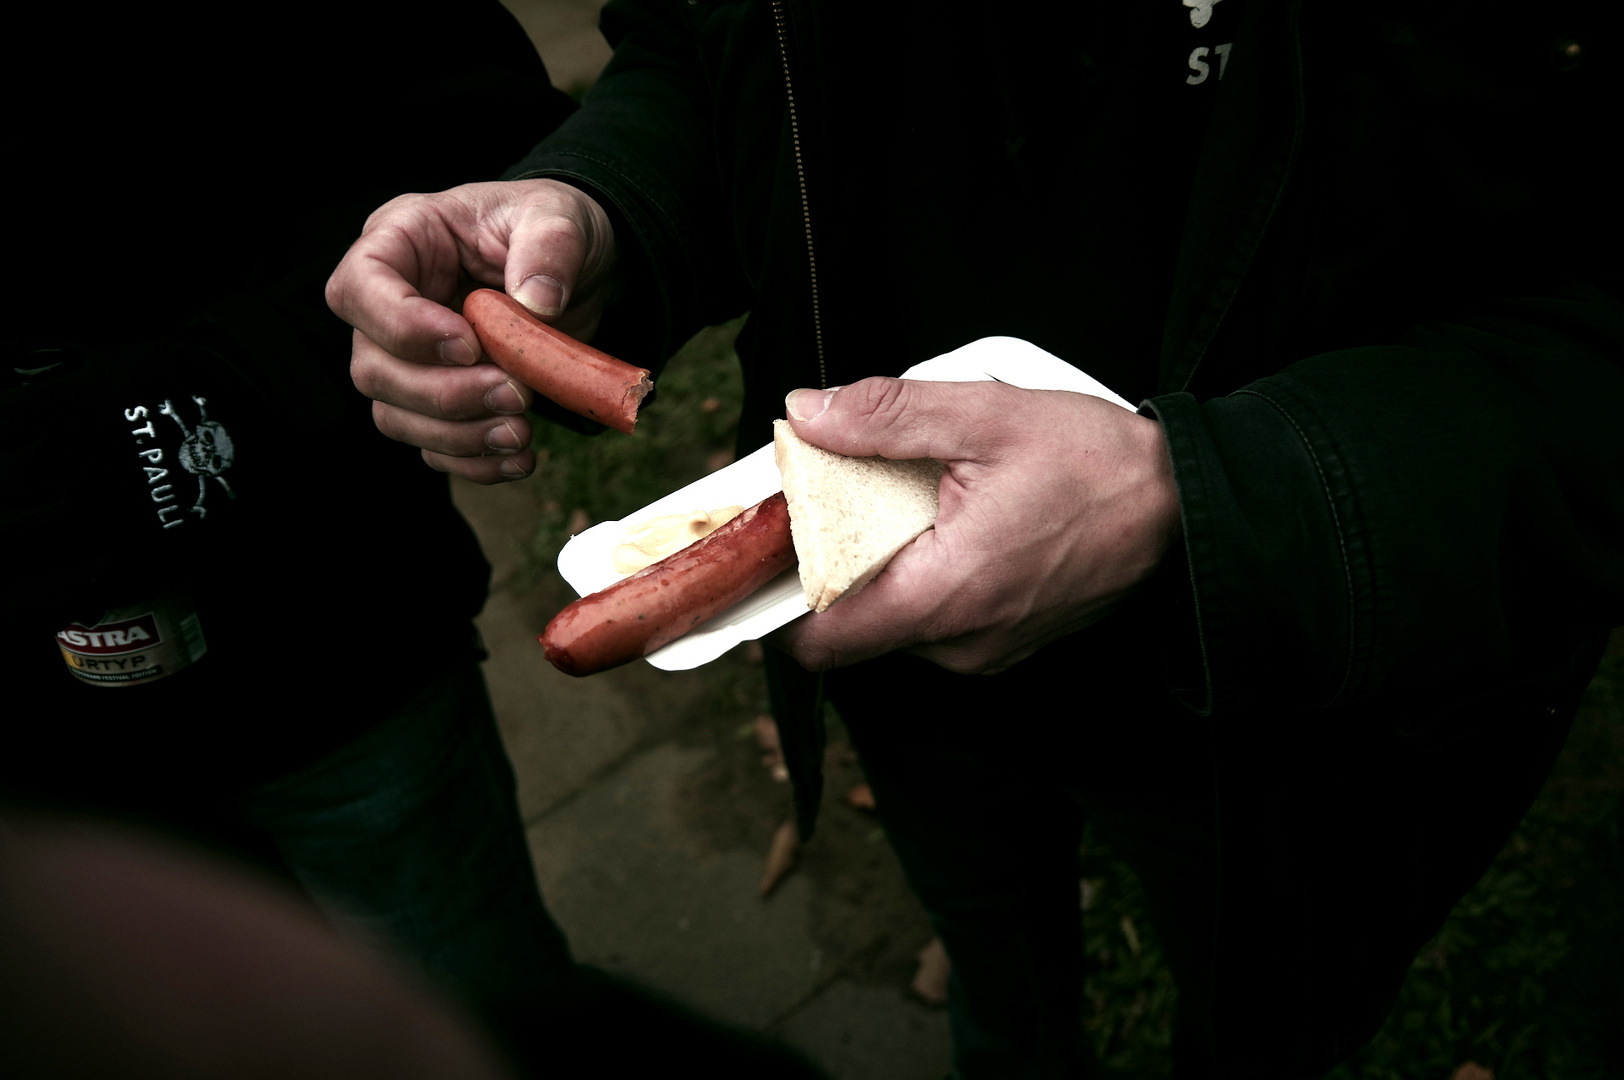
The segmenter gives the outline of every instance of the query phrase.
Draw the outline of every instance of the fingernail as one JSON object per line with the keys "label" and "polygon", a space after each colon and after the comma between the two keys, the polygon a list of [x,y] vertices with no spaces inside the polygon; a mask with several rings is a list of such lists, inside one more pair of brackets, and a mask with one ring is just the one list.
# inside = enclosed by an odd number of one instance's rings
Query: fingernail
{"label": "fingernail", "polygon": [[437,353],[442,362],[462,366],[466,366],[475,362],[476,356],[468,344],[459,337],[453,337],[440,341],[437,346]]}
{"label": "fingernail", "polygon": [[531,469],[527,468],[518,460],[514,458],[504,458],[499,464],[499,471],[502,476],[512,479],[522,479],[530,474]]}
{"label": "fingernail", "polygon": [[511,452],[521,449],[524,444],[517,431],[510,423],[505,422],[488,429],[485,439],[487,446],[493,450],[504,452]]}
{"label": "fingernail", "polygon": [[492,413],[503,415],[519,414],[525,411],[525,400],[516,384],[510,379],[493,387],[485,396],[485,404]]}
{"label": "fingernail", "polygon": [[563,285],[555,279],[539,274],[528,277],[518,286],[513,295],[516,300],[535,313],[545,316],[556,316],[562,314],[565,304],[565,290]]}
{"label": "fingernail", "polygon": [[793,419],[804,422],[815,419],[825,411],[833,392],[829,390],[799,389],[788,394],[785,402],[788,413]]}

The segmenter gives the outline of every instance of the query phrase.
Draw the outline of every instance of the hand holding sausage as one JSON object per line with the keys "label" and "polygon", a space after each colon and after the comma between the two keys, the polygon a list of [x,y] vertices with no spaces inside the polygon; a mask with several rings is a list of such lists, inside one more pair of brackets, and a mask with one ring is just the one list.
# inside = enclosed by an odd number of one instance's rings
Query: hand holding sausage
{"label": "hand holding sausage", "polygon": [[430,466],[485,484],[523,477],[534,468],[529,425],[523,414],[531,403],[531,390],[492,364],[479,362],[484,354],[469,323],[458,312],[462,294],[477,284],[505,290],[545,321],[584,341],[595,332],[612,283],[615,254],[613,233],[603,209],[582,191],[549,179],[466,185],[436,194],[401,196],[378,209],[327,284],[327,303],[356,330],[350,373],[360,391],[374,400],[374,421],[386,436],[421,447]]}
{"label": "hand holding sausage", "polygon": [[935,527],[904,548],[863,591],[783,629],[780,638],[805,666],[816,670],[839,666],[904,648],[957,672],[993,672],[1013,665],[1046,643],[1102,617],[1154,570],[1178,535],[1182,520],[1161,425],[1099,398],[1077,393],[1027,390],[995,382],[943,383],[875,378],[834,391],[800,390],[789,396],[790,421],[801,438],[840,454],[935,459],[945,462]]}

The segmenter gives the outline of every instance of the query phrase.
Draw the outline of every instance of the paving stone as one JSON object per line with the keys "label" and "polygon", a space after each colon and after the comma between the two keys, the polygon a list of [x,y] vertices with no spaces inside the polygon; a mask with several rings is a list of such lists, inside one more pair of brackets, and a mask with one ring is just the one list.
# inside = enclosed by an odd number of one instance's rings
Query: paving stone
{"label": "paving stone", "polygon": [[711,850],[681,823],[674,806],[681,783],[708,760],[711,752],[666,743],[646,751],[530,827],[531,848],[546,901],[566,933],[579,960],[628,977],[724,1021],[761,1030],[809,997],[825,976],[823,954],[812,944],[808,928],[809,884],[792,874],[767,901],[759,898],[760,854]]}
{"label": "paving stone", "polygon": [[542,605],[534,594],[493,593],[476,621],[490,655],[483,667],[502,735],[517,776],[520,810],[527,823],[572,794],[633,748],[656,721],[621,694],[613,682],[577,679],[561,673],[546,662],[535,639],[551,608]]}
{"label": "paving stone", "polygon": [[597,15],[605,0],[504,0],[504,4],[524,26],[541,55],[554,85],[567,92],[575,93],[590,87],[611,55],[611,50],[596,29]]}
{"label": "paving stone", "polygon": [[872,986],[841,979],[831,983],[776,1028],[774,1033],[828,1070],[831,1080],[942,1080],[952,1067],[946,1011],[930,1008],[906,995],[900,988]]}
{"label": "paving stone", "polygon": [[531,565],[530,545],[541,517],[542,495],[535,478],[494,485],[481,485],[452,476],[451,489],[453,503],[476,533],[485,556],[492,567],[492,590],[504,588],[518,573]]}

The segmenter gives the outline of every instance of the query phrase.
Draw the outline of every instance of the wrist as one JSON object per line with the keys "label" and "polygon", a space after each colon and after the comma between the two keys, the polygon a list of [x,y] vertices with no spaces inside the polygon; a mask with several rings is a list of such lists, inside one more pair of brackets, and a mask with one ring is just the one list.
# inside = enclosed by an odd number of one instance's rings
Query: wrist
{"label": "wrist", "polygon": [[1142,466],[1138,495],[1142,542],[1147,553],[1153,554],[1153,560],[1144,573],[1149,574],[1182,536],[1182,516],[1169,445],[1159,421],[1141,416],[1135,427],[1136,451]]}

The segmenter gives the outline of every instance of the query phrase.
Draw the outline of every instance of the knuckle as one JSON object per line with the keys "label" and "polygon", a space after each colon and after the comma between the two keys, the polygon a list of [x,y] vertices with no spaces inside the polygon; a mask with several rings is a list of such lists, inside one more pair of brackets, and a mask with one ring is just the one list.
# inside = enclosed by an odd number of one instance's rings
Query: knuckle
{"label": "knuckle", "polygon": [[399,214],[415,203],[424,199],[424,195],[417,193],[406,193],[394,197],[383,203],[370,214],[363,226],[363,234],[371,231],[381,222]]}
{"label": "knuckle", "polygon": [[324,299],[329,309],[342,318],[345,312],[346,290],[346,284],[343,277],[348,259],[346,258],[330,276],[324,288]]}
{"label": "knuckle", "polygon": [[451,473],[456,471],[450,462],[432,450],[424,449],[420,452],[421,459],[431,468],[442,473]]}
{"label": "knuckle", "polygon": [[490,415],[483,402],[483,393],[477,385],[470,386],[463,377],[465,369],[441,368],[423,368],[414,373],[420,377],[420,385],[424,398],[420,411],[427,416],[443,421],[460,422],[487,419]]}
{"label": "knuckle", "polygon": [[531,205],[522,216],[515,230],[529,242],[541,241],[554,248],[584,247],[586,240],[586,232],[583,226],[567,207],[552,203]]}
{"label": "knuckle", "polygon": [[358,391],[364,396],[374,400],[374,407],[376,416],[376,405],[379,396],[377,380],[373,367],[366,357],[358,352],[352,352],[349,371],[352,382]]}
{"label": "knuckle", "polygon": [[542,217],[540,225],[543,229],[583,245],[588,239],[588,230],[585,223],[572,212],[574,206],[563,209],[555,208]]}
{"label": "knuckle", "polygon": [[867,419],[877,422],[887,422],[893,420],[906,409],[910,391],[906,380],[878,377],[862,380],[840,391],[841,396],[849,394],[859,412]]}
{"label": "knuckle", "polygon": [[396,441],[407,441],[404,437],[394,408],[380,401],[374,400],[371,408],[373,423],[380,433]]}
{"label": "knuckle", "polygon": [[447,411],[447,399],[443,388],[437,383],[433,383],[431,387],[423,408],[424,415],[442,419],[453,419],[451,413]]}
{"label": "knuckle", "polygon": [[862,380],[841,389],[834,396],[831,406],[838,405],[861,421],[864,428],[875,433],[883,433],[894,430],[906,430],[919,395],[918,387],[909,380],[876,377]]}

